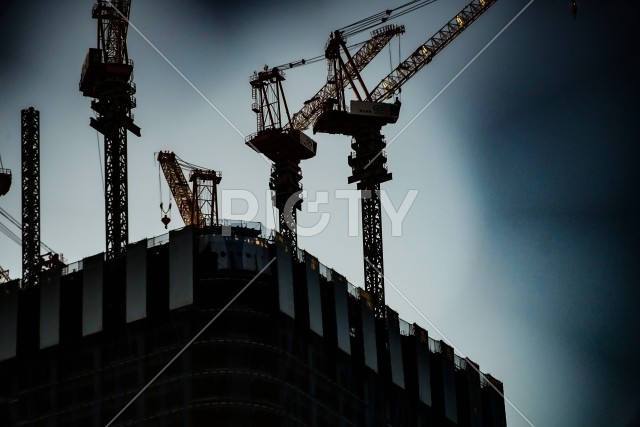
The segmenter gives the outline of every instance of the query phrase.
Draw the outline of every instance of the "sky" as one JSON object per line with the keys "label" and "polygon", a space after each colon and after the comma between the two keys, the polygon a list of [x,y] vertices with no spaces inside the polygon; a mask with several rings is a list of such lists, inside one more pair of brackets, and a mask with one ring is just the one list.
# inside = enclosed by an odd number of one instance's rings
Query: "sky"
{"label": "sky", "polygon": [[[461,353],[504,382],[508,426],[640,426],[639,312],[637,306],[640,279],[638,173],[638,99],[639,31],[633,20],[640,6],[631,0],[578,0],[578,16],[571,17],[568,0],[500,0],[403,87],[400,120],[382,129],[388,141],[388,167],[394,178],[381,186],[397,210],[412,189],[418,192],[396,234],[389,215],[383,223],[387,304],[408,322],[423,325],[435,339],[445,338]],[[130,242],[164,234],[159,204],[169,202],[169,191],[153,157],[160,150],[171,150],[187,161],[222,172],[221,194],[252,193],[260,206],[254,220],[268,223],[272,211],[265,199],[271,165],[244,144],[244,136],[257,131],[248,78],[255,70],[321,54],[331,31],[403,2],[392,0],[230,2],[133,0],[130,21],[144,36],[129,28],[128,48],[133,60],[138,106],[133,112],[143,137],[128,136]],[[20,110],[32,106],[40,111],[41,151],[41,240],[72,262],[104,251],[104,207],[100,139],[89,125],[90,101],[77,90],[81,66],[88,48],[96,45],[96,22],[90,18],[91,0],[57,2],[8,0],[0,8],[0,157],[14,173],[14,184],[0,206],[20,219]],[[347,190],[349,138],[309,133],[318,143],[317,157],[302,162],[303,185],[310,195],[299,216],[300,226],[311,227],[329,213],[328,225],[316,235],[299,237],[299,245],[357,285],[363,285],[361,235],[349,235],[349,203],[335,195],[335,190]],[[392,22],[406,25],[406,33],[365,70],[363,77],[372,86],[467,4],[465,0],[441,0]],[[326,64],[322,62],[286,71],[285,94],[294,112],[326,82]],[[13,278],[21,275],[20,247],[0,233],[0,264]],[[224,217],[243,214],[249,203],[229,199],[219,207]],[[175,207],[169,229],[184,226]],[[308,203],[321,200],[320,192],[328,193],[328,203]],[[364,41],[366,32],[348,41]],[[499,33],[524,8],[519,17]]]}

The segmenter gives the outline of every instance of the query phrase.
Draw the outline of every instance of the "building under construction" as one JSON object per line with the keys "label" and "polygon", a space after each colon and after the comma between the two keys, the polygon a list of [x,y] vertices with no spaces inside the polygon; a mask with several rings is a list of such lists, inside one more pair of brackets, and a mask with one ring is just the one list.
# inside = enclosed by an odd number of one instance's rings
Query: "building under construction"
{"label": "building under construction", "polygon": [[[84,64],[79,87],[83,95],[93,99],[90,126],[104,136],[106,251],[70,265],[41,259],[39,225],[39,117],[36,109],[23,110],[23,279],[0,284],[0,421],[9,426],[372,426],[506,427],[502,382],[482,373],[476,363],[458,356],[448,344],[430,338],[424,328],[404,322],[385,304],[380,186],[393,178],[387,170],[382,127],[399,119],[400,102],[386,103],[410,79],[497,0],[473,0],[370,91],[359,73],[403,27],[390,25],[378,28],[353,56],[345,39],[357,30],[347,27],[333,32],[324,52],[331,72],[326,85],[297,113],[291,116],[282,89],[284,75],[278,67],[254,74],[251,81],[258,131],[245,142],[274,163],[269,184],[279,216],[279,233],[267,233],[259,226],[220,223],[217,213],[216,186],[222,177],[218,171],[196,168],[190,173],[191,191],[174,153],[162,152],[157,156],[186,226],[159,237],[134,243],[128,241],[127,132],[141,136],[131,112],[136,106],[133,67],[126,46],[130,0],[100,1],[91,9],[98,28],[98,46],[90,49]],[[312,124],[314,132],[352,136],[351,178],[362,194],[364,289],[357,288],[296,245],[296,212],[301,206],[301,161],[315,157],[317,143],[302,132]],[[0,193],[6,193],[10,184],[10,173],[1,168]],[[350,85],[357,92],[348,109],[344,90]],[[171,219],[161,204],[165,228]]]}
{"label": "building under construction", "polygon": [[457,356],[446,343],[433,340],[422,327],[405,323],[387,306],[386,319],[375,319],[370,295],[301,249],[294,253],[279,235],[271,239],[252,227],[216,227],[201,229],[190,226],[156,238],[128,245],[125,256],[108,260],[103,252],[80,262],[41,273],[39,286],[20,289],[18,279],[2,285],[0,302],[0,415],[4,425],[17,426],[232,426],[247,425],[280,426],[506,426],[502,382],[481,373],[475,363]]}

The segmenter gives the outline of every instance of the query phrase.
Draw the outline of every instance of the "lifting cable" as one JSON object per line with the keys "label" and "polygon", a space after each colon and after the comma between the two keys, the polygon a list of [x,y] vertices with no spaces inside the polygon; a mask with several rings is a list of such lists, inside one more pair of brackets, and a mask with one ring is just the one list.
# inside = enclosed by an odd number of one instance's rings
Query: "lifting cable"
{"label": "lifting cable", "polygon": [[[22,244],[22,237],[18,236],[12,231],[4,224],[0,222],[0,230],[12,240],[16,243],[21,246]],[[16,227],[22,231],[22,227],[21,223],[8,213],[4,208],[0,207],[0,214],[12,223]],[[47,252],[58,253],[44,243],[45,242],[40,241],[40,244]]]}
{"label": "lifting cable", "polygon": [[412,12],[437,1],[438,0],[413,0],[395,8],[386,10],[375,14],[339,29],[345,38],[373,28],[383,23],[385,23],[391,20]]}
{"label": "lifting cable", "polygon": [[[433,3],[438,0],[413,0],[395,8],[383,11],[362,19],[337,30],[346,38],[376,27],[382,24]],[[325,55],[324,54],[308,59],[302,59],[285,63],[274,67],[281,70],[293,68],[298,66],[307,65],[326,60]],[[363,45],[368,41],[364,41],[348,46],[349,50]]]}

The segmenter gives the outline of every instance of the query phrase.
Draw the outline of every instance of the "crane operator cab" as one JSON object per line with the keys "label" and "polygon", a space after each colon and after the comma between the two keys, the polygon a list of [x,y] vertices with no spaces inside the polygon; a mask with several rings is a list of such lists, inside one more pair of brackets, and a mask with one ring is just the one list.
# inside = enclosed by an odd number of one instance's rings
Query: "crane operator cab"
{"label": "crane operator cab", "polygon": [[0,157],[0,196],[7,194],[11,186],[12,179],[11,170],[3,168],[2,162]]}

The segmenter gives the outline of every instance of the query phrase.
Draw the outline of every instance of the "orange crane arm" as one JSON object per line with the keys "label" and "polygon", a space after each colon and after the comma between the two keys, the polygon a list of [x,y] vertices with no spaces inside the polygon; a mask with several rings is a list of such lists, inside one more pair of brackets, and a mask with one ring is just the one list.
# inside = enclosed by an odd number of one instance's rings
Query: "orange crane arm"
{"label": "orange crane arm", "polygon": [[[187,226],[193,224],[199,224],[198,218],[194,218],[194,208],[193,195],[180,166],[174,152],[160,152],[157,158],[163,171],[165,177],[184,222]],[[196,211],[195,214],[199,216],[201,214]]]}
{"label": "orange crane arm", "polygon": [[380,102],[390,98],[407,81],[426,65],[455,38],[460,34],[473,22],[494,4],[498,0],[474,0],[468,5],[424,43],[417,48],[408,58],[401,63],[370,92],[370,97],[369,101]]}
{"label": "orange crane arm", "polygon": [[[395,36],[404,33],[404,26],[390,25],[375,30],[372,34],[372,38],[366,42],[353,56],[349,67],[343,68],[343,81],[348,81],[347,71],[354,75],[360,72],[389,42]],[[311,99],[305,102],[305,106],[297,113],[293,115],[290,122],[284,126],[285,131],[293,129],[302,131],[306,129],[315,121],[322,111],[324,103],[330,98],[336,97],[336,85],[331,82],[327,82]]]}

